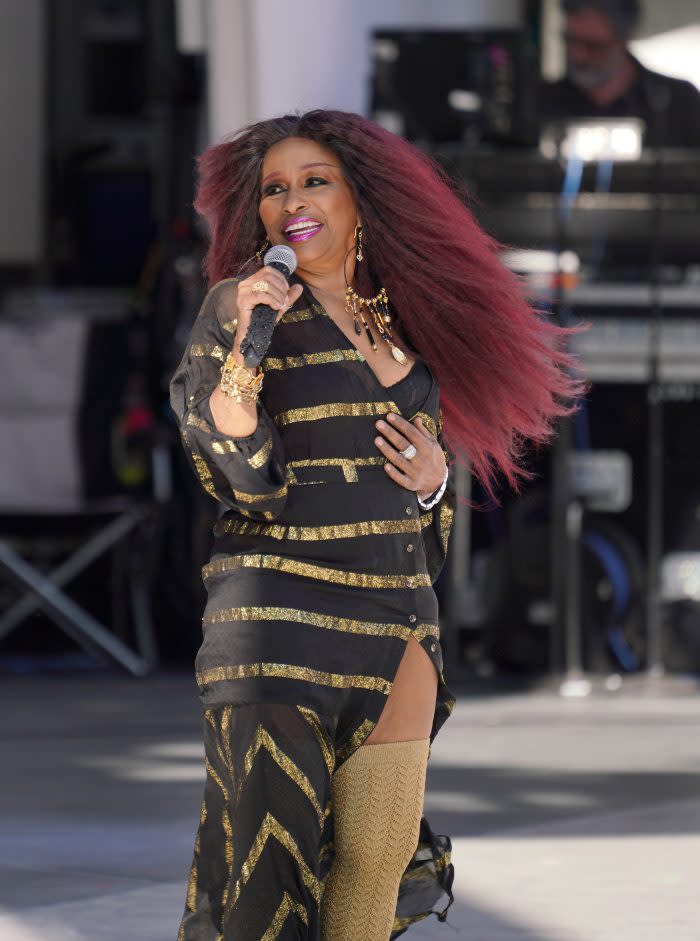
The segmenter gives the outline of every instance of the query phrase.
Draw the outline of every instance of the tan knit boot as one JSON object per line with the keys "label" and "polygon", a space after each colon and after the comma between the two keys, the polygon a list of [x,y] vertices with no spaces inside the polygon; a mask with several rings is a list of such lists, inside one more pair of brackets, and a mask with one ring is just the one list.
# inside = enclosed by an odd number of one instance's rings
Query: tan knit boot
{"label": "tan knit boot", "polygon": [[430,739],[361,745],[336,771],[331,782],[334,819],[334,862],[327,877],[321,903],[322,941],[388,941],[393,926],[400,880],[417,847],[423,804]]}

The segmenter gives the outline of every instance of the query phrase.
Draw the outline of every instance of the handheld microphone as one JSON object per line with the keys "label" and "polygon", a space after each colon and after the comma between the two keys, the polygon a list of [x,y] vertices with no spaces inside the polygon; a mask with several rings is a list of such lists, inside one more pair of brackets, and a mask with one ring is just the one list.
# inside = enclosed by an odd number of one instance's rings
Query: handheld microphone
{"label": "handheld microphone", "polygon": [[[268,305],[260,302],[253,308],[250,324],[247,332],[240,345],[240,351],[243,356],[245,366],[257,366],[261,361],[269,346],[276,321],[279,312]],[[297,259],[294,251],[286,245],[278,245],[270,248],[263,258],[264,264],[280,271],[287,281],[297,267]]]}

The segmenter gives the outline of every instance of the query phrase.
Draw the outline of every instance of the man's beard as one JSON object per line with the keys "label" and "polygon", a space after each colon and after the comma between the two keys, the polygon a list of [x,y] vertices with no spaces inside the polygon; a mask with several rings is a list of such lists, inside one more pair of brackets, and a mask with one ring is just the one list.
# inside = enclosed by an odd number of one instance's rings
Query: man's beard
{"label": "man's beard", "polygon": [[567,63],[567,76],[572,83],[583,91],[594,90],[608,83],[620,70],[624,61],[624,56],[615,57],[603,66],[596,67],[584,66],[577,66]]}

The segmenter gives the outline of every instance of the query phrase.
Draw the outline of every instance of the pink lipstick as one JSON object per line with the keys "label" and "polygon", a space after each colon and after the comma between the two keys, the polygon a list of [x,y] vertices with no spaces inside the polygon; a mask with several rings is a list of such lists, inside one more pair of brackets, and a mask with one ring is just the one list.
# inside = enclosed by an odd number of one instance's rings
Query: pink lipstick
{"label": "pink lipstick", "polygon": [[292,242],[298,242],[308,240],[318,233],[324,225],[311,217],[295,217],[285,224],[282,230],[287,241]]}

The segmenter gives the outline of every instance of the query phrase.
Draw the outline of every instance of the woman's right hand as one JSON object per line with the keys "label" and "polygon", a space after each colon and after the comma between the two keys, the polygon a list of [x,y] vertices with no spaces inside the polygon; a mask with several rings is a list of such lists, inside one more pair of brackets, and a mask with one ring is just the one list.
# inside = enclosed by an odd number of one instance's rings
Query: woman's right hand
{"label": "woman's right hand", "polygon": [[[260,303],[266,304],[273,309],[278,311],[276,321],[278,322],[286,311],[294,304],[303,291],[303,286],[299,284],[290,285],[280,272],[269,266],[264,266],[247,278],[238,283],[237,296],[237,324],[234,348],[238,349],[249,328],[253,309]],[[253,286],[259,281],[265,281],[269,287],[267,291],[253,291]]]}

